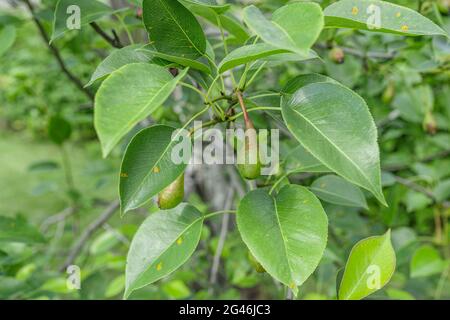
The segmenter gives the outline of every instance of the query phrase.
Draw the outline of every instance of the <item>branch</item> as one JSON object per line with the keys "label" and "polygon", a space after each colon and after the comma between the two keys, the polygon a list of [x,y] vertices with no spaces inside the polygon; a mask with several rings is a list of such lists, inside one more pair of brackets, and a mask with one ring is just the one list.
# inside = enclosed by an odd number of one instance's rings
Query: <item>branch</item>
{"label": "branch", "polygon": [[123,46],[116,32],[113,29],[113,37],[109,36],[106,32],[102,30],[100,26],[95,22],[91,22],[90,24],[93,29],[105,40],[114,47],[117,48],[123,48]]}
{"label": "branch", "polygon": [[68,256],[60,270],[63,271],[74,262],[86,243],[94,233],[106,223],[113,215],[119,207],[119,201],[114,201],[100,216],[97,220],[93,221],[86,229],[81,236],[77,241],[70,251]]}
{"label": "branch", "polygon": [[23,0],[28,8],[33,20],[37,27],[43,39],[52,53],[56,59],[61,69],[72,82],[91,100],[94,101],[94,95],[87,89],[83,85],[80,79],[79,79],[73,74],[70,71],[66,66],[64,62],[58,49],[54,45],[50,43],[50,40],[46,32],[44,27],[38,18],[36,17],[34,8],[30,1],[31,0]]}

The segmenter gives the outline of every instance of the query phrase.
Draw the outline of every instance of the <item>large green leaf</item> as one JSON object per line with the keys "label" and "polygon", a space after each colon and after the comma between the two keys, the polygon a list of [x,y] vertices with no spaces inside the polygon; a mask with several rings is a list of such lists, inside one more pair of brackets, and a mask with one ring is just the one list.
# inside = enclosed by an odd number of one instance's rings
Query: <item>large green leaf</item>
{"label": "large green leaf", "polygon": [[68,31],[71,31],[68,28],[68,21],[71,17],[71,11],[68,12],[69,7],[74,6],[78,6],[80,15],[80,27],[99,19],[104,16],[112,14],[114,11],[111,7],[99,1],[95,0],[77,0],[76,2],[72,0],[59,0],[56,5],[54,16],[53,25],[53,30],[51,38],[51,41],[53,41],[61,36]]}
{"label": "large green leaf", "polygon": [[41,243],[45,242],[45,239],[41,233],[33,226],[29,224],[23,217],[19,216],[15,217],[15,218],[0,216],[0,242],[17,242],[33,244],[37,243]]}
{"label": "large green leaf", "polygon": [[271,196],[264,190],[254,190],[247,194],[240,202],[237,214],[237,225],[243,240],[253,255],[270,275],[289,287],[297,294],[298,288],[314,271],[322,257],[327,241],[327,217],[318,199],[304,187],[295,185],[286,185],[280,191],[276,197]]}
{"label": "large green leaf", "polygon": [[104,78],[109,75],[116,70],[130,63],[149,62],[153,56],[151,54],[137,50],[143,46],[141,45],[131,45],[126,47],[114,51],[98,65],[89,82],[86,86],[92,85],[96,80]]}
{"label": "large green leaf", "polygon": [[[349,28],[408,35],[447,35],[445,31],[432,22],[432,21],[411,9],[394,4],[386,1],[370,0],[342,0],[328,6],[324,11],[326,27]],[[375,26],[377,15],[379,16],[379,25]]]}
{"label": "large green leaf", "polygon": [[350,253],[339,289],[339,300],[359,300],[375,292],[388,283],[395,270],[396,258],[394,250],[391,243],[390,230],[387,233],[381,236],[370,237],[359,242],[353,247]]}
{"label": "large green leaf", "polygon": [[203,218],[200,212],[196,208],[191,205],[184,203],[173,209],[165,211],[160,211],[149,216],[142,224],[139,228],[132,241],[127,258],[125,299],[135,290],[143,287],[156,281],[169,274],[185,263],[192,254],[197,246],[200,238],[203,222]]}
{"label": "large green leaf", "polygon": [[432,276],[433,275],[439,274],[443,271],[446,266],[445,261],[441,257],[438,251],[433,247],[428,245],[424,245],[417,249],[414,253],[411,260],[410,267],[410,273],[412,278]]}
{"label": "large green leaf", "polygon": [[15,41],[16,37],[16,27],[12,25],[9,25],[0,30],[0,57],[9,49],[12,47]]}
{"label": "large green leaf", "polygon": [[323,13],[319,5],[311,2],[306,3],[298,2],[283,6],[275,11],[272,17],[272,21],[267,20],[263,14],[256,7],[252,5],[244,9],[244,20],[249,27],[264,41],[279,48],[288,50],[302,54],[306,54],[317,39],[324,25]]}
{"label": "large green leaf", "polygon": [[133,128],[138,122],[144,119],[164,103],[176,86],[179,81],[184,77],[188,69],[183,70],[175,79],[165,68],[156,65],[141,63],[132,63],[125,66],[115,71],[103,82],[96,95],[95,101],[94,118],[95,127],[101,143],[104,157],[106,157],[113,148],[127,132]]}
{"label": "large green leaf", "polygon": [[330,203],[344,206],[357,207],[367,208],[367,204],[364,195],[360,189],[354,185],[343,179],[337,176],[333,175],[326,175],[315,180],[312,184],[310,188],[311,191],[322,200]]}
{"label": "large green leaf", "polygon": [[176,0],[143,0],[143,20],[153,45],[159,52],[174,56],[177,56],[185,58],[194,59],[204,55],[206,48],[206,38],[200,25],[194,16],[189,10]]}
{"label": "large green leaf", "polygon": [[218,68],[220,73],[222,73],[237,66],[256,60],[260,59],[267,56],[288,52],[287,50],[281,49],[266,43],[260,43],[256,44],[253,44],[240,47],[230,53],[223,59]]}
{"label": "large green leaf", "polygon": [[189,67],[203,72],[208,74],[212,72],[209,67],[205,64],[199,61],[193,59],[167,54],[156,51],[155,47],[151,44],[147,45],[138,51],[142,51],[149,55],[152,55],[168,61],[176,63],[182,66]]}
{"label": "large green leaf", "polygon": [[121,169],[119,189],[121,208],[123,213],[139,207],[146,203],[155,195],[176,180],[186,168],[187,163],[175,164],[171,157],[173,148],[179,141],[175,137],[172,139],[175,128],[163,125],[156,125],[151,127],[141,130],[132,140],[128,146],[122,162]]}
{"label": "large green leaf", "polygon": [[381,203],[386,204],[381,187],[381,179],[379,153],[377,142],[377,130],[364,100],[350,89],[338,84],[321,82],[309,84],[290,95],[283,96],[281,104],[283,117],[288,128],[301,144],[316,158],[332,170],[349,181],[372,192]]}

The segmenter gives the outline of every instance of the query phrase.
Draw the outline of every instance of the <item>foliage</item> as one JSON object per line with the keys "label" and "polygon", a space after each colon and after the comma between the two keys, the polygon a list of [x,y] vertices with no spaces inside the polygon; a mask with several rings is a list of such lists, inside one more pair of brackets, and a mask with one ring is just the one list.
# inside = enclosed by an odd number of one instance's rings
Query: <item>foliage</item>
{"label": "foliage", "polygon": [[[146,0],[138,1],[80,1],[80,30],[70,30],[68,23],[70,1],[41,1],[37,6],[25,0],[22,7],[9,9],[0,15],[0,54],[5,62],[0,66],[1,140],[7,145],[13,131],[37,145],[47,139],[48,157],[34,156],[31,151],[26,163],[28,175],[45,181],[31,197],[63,198],[56,215],[46,211],[33,217],[38,208],[17,202],[13,211],[0,213],[0,298],[159,299],[211,298],[324,299],[450,299],[450,169],[450,81],[449,3],[444,1],[402,1],[357,0],[291,1],[271,0],[250,4],[239,1]],[[232,153],[257,151],[256,164],[211,166],[196,164],[195,149],[202,144],[202,131],[208,129],[279,129],[280,164],[270,175],[262,175],[265,158],[250,136],[232,145]],[[68,265],[81,266],[81,290],[71,289],[66,282]],[[171,157],[180,139],[188,140],[187,158],[191,163],[174,164]],[[28,187],[26,178],[11,184],[12,190]],[[0,171],[7,189],[13,171]],[[85,168],[80,169],[79,154],[87,159]],[[6,169],[15,161],[5,157]],[[274,153],[274,134],[268,136]]]}

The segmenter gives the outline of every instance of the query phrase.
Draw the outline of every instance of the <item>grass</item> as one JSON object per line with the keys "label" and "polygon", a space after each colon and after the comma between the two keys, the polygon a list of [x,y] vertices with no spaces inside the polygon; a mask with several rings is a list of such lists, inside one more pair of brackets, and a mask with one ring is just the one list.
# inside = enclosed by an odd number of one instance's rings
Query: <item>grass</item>
{"label": "grass", "polygon": [[[1,132],[0,137],[0,149],[2,153],[0,157],[0,215],[10,216],[19,213],[25,216],[32,222],[37,222],[50,215],[57,213],[69,205],[66,180],[62,169],[61,152],[57,146],[48,142],[36,141],[23,134]],[[92,141],[79,145],[69,144],[67,148],[73,169],[74,184],[81,194],[83,203],[88,203],[95,198],[110,201],[117,197],[117,170],[119,163],[118,159],[108,160],[102,160],[98,142]],[[61,167],[51,170],[29,171],[30,166],[41,161],[50,161],[58,163]]]}

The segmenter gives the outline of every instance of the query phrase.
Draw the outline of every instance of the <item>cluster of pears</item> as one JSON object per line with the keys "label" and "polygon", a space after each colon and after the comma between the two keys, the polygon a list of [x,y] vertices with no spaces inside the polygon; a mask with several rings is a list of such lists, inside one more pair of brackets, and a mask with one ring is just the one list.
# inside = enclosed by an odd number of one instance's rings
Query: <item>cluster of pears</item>
{"label": "cluster of pears", "polygon": [[[246,160],[242,163],[237,165],[238,170],[243,178],[250,180],[258,178],[261,172],[261,164],[258,149],[257,134],[254,128],[254,126],[251,120],[247,118],[245,121],[245,128],[246,132],[244,141],[237,152]],[[169,210],[179,205],[183,201],[184,195],[184,172],[173,182],[159,193],[157,203],[159,208],[163,210]],[[256,155],[256,162],[249,160]]]}

